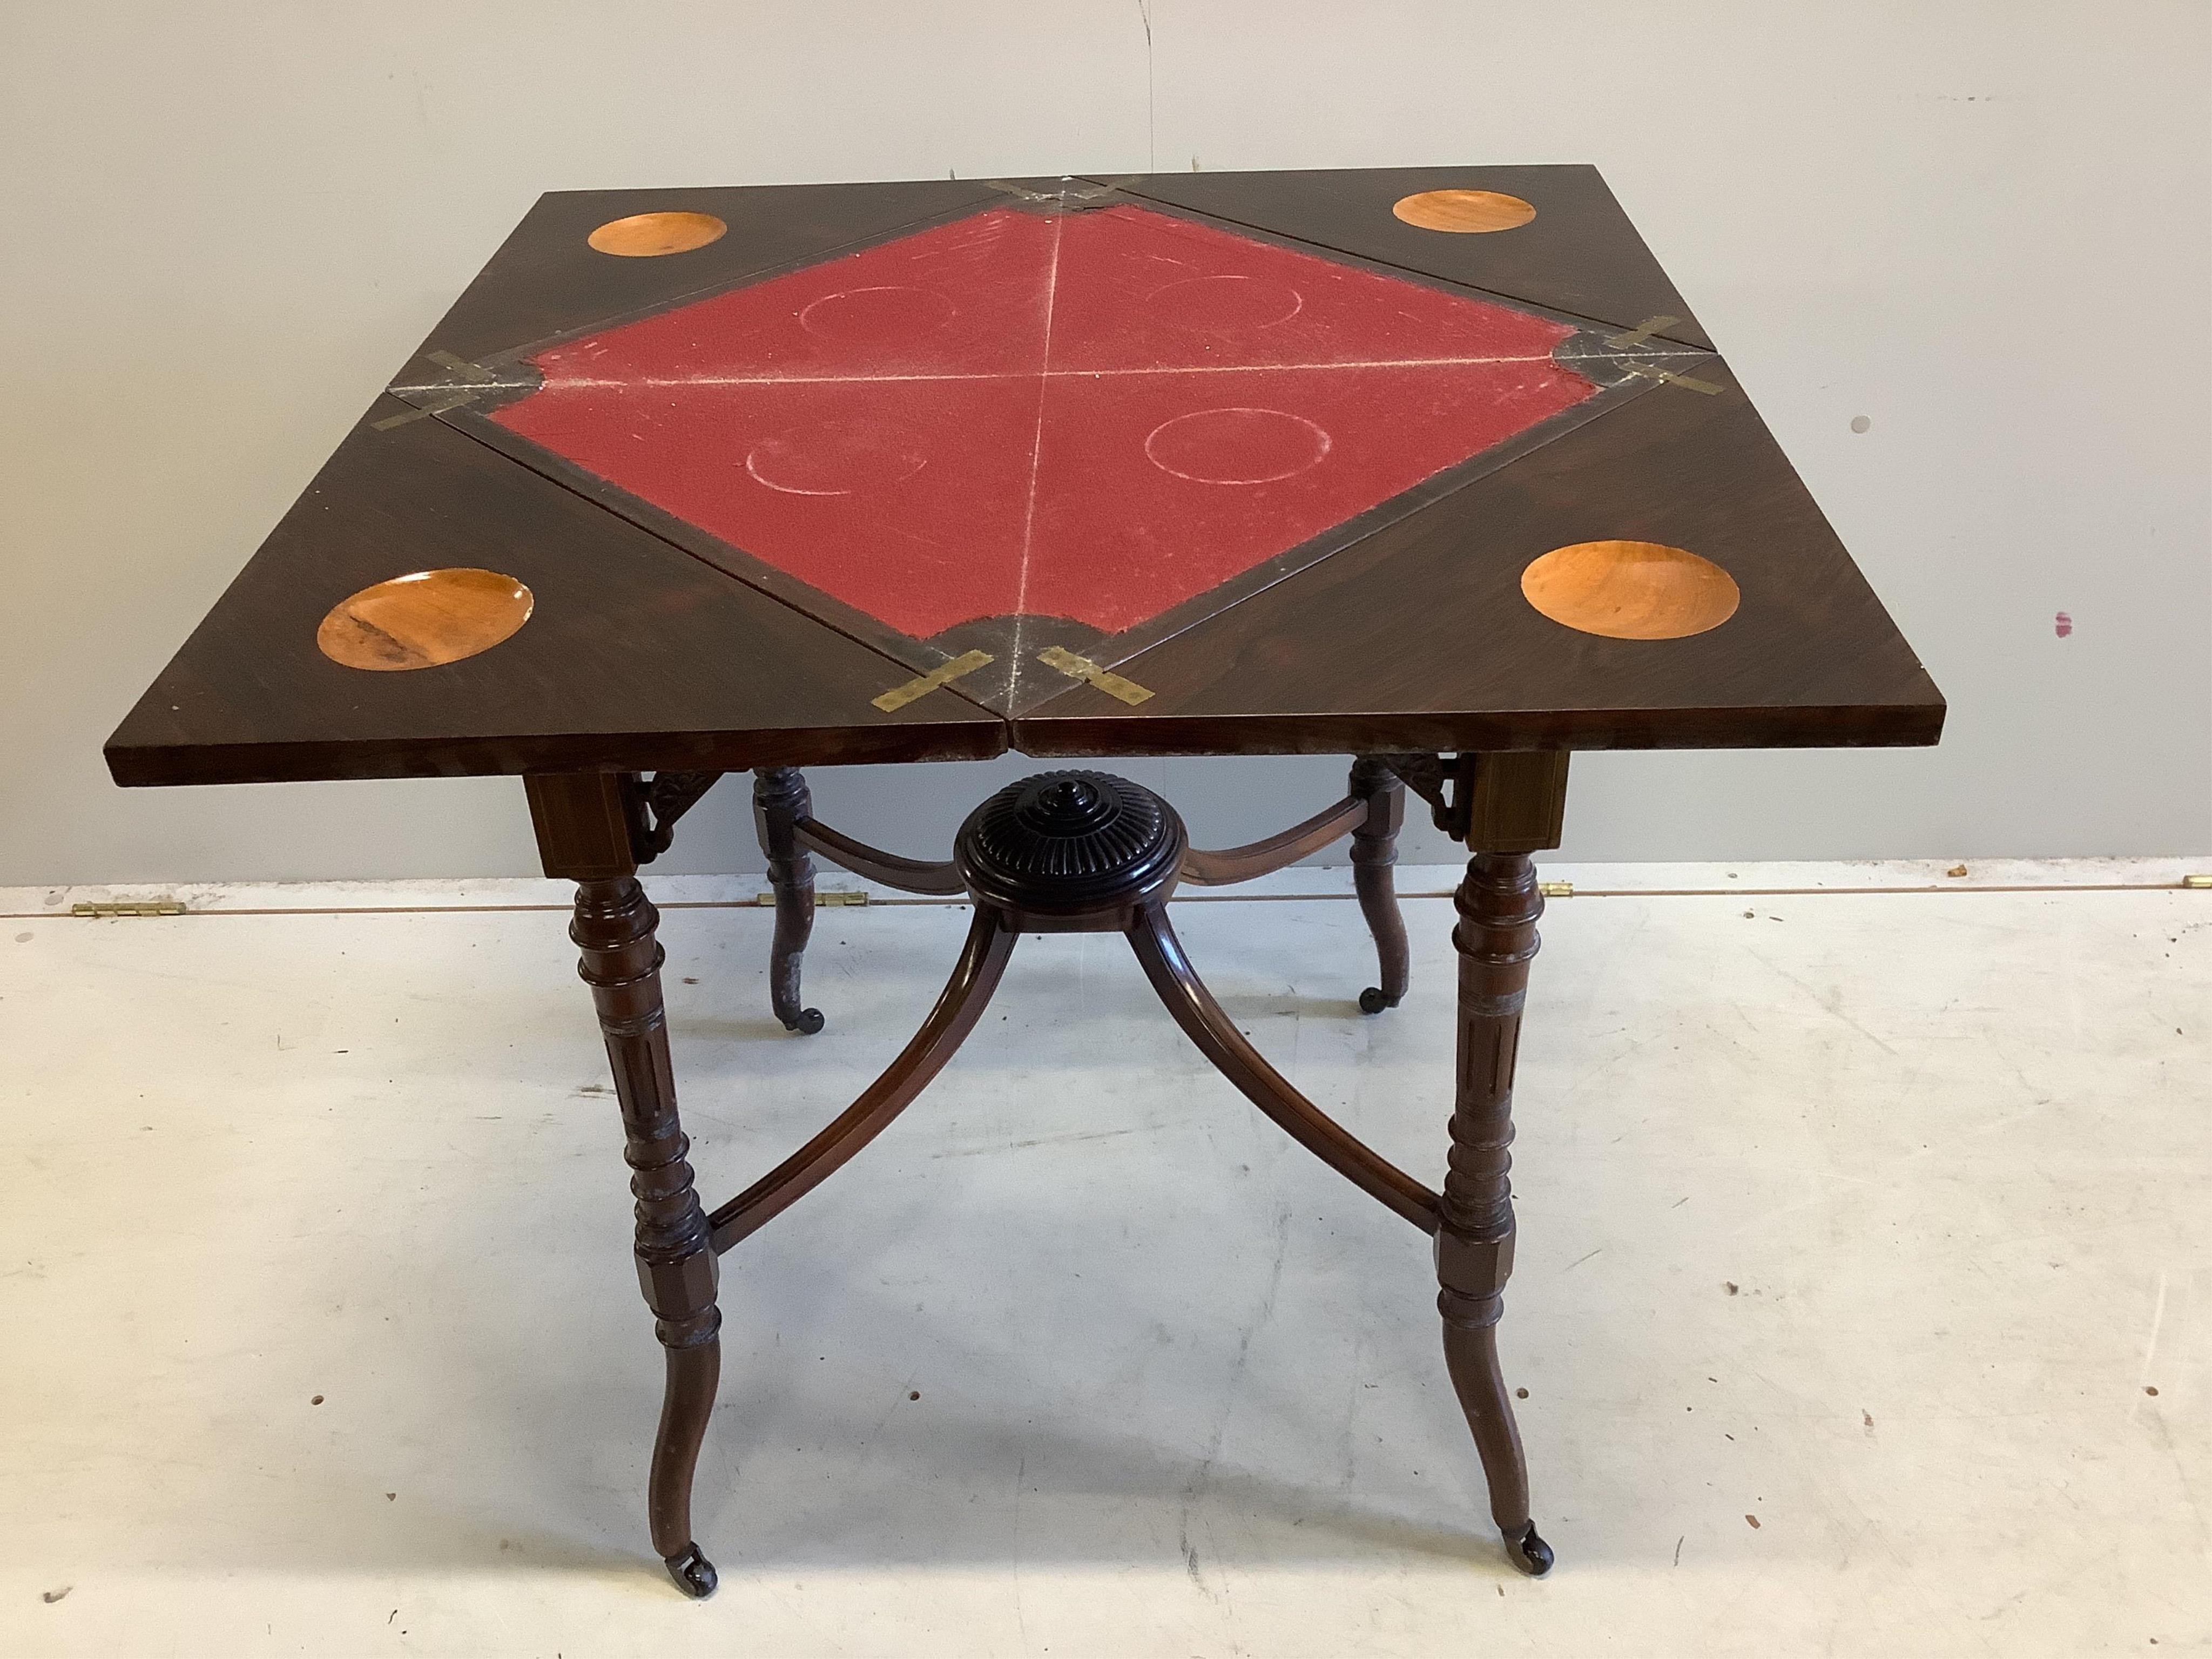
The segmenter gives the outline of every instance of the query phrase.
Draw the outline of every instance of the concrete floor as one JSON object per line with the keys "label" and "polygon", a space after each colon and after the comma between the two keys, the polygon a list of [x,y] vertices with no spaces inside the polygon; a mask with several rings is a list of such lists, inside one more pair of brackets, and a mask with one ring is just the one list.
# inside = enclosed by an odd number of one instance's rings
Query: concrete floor
{"label": "concrete floor", "polygon": [[[1555,1574],[1532,1583],[1503,1565],[1440,1358],[1425,1242],[1300,1152],[1202,1066],[1114,939],[1024,940],[995,1009],[944,1079],[850,1169],[725,1261],[723,1399],[702,1462],[698,1527],[723,1585],[703,1607],[678,1599],[645,1548],[641,1492],[659,1365],[627,1258],[628,1206],[604,1061],[556,912],[526,908],[70,921],[56,894],[20,894],[0,950],[0,1654],[1164,1656],[2062,1655],[2212,1651],[2212,892],[2112,890],[1755,895],[1715,869],[1673,878],[1718,894],[1554,900],[1521,1052],[1521,1250],[1503,1335]],[[966,920],[953,907],[825,910],[808,977],[829,1030],[793,1039],[765,1018],[765,912],[672,908],[664,928],[675,1049],[703,1188],[715,1202],[818,1127],[900,1045],[936,991]],[[1370,962],[1355,907],[1326,898],[1177,905],[1192,956],[1260,1048],[1320,1103],[1429,1179],[1440,1169],[1452,1044],[1448,905],[1413,900],[1414,995],[1378,1020],[1353,1012]],[[368,908],[452,902],[451,888],[356,891]],[[1807,869],[1772,886],[1881,884]]]}

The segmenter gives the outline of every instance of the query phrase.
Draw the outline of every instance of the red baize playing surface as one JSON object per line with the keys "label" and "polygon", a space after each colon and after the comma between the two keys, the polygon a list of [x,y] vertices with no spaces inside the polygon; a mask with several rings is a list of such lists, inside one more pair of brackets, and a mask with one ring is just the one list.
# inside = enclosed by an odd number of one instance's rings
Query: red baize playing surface
{"label": "red baize playing surface", "polygon": [[601,478],[909,635],[924,639],[964,622],[1009,615],[1070,617],[1109,635],[1137,626],[1595,394],[1595,386],[1549,356],[1574,330],[1548,319],[1127,205],[1052,216],[996,209],[536,353],[543,386],[492,418]]}

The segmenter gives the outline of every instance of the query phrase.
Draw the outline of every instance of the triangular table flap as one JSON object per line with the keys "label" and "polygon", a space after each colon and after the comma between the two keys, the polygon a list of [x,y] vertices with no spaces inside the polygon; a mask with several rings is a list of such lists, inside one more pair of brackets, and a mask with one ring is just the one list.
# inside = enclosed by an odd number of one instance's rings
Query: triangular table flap
{"label": "triangular table flap", "polygon": [[[550,341],[577,331],[835,253],[946,215],[1005,198],[1001,192],[974,181],[938,180],[860,184],[547,192],[538,199],[411,357],[406,373],[419,375],[428,354],[435,350],[471,362]],[[659,216],[702,216],[724,228],[710,240],[665,254],[609,253],[592,246],[592,238],[605,228]]]}
{"label": "triangular table flap", "polygon": [[[362,419],[108,743],[110,769],[123,784],[223,782],[605,769],[732,769],[769,764],[987,757],[1004,750],[1005,725],[944,684],[917,688],[912,671],[753,590],[434,420],[385,422],[406,406],[386,397]],[[510,635],[465,658],[414,668],[352,667],[325,653],[349,600],[398,579],[433,571],[501,582]],[[409,638],[364,609],[333,647],[401,655]]]}
{"label": "triangular table flap", "polygon": [[[1668,386],[1620,407],[1316,564],[1112,667],[1135,702],[1078,684],[1016,720],[1014,746],[1030,754],[1377,751],[1393,750],[1767,746],[1934,743],[1944,718],[1941,696],[1725,368],[1711,362],[1698,370],[1724,388],[1709,396]],[[1609,638],[1540,614],[1522,585],[1529,567],[1553,550],[1595,544],[1684,550],[1720,568],[1739,597],[1720,620],[1680,638]]]}
{"label": "triangular table flap", "polygon": [[1467,302],[1473,295],[1423,286],[1315,251],[1255,239],[1212,223],[1162,212],[1148,203],[1124,201],[1063,216],[1053,288],[1051,368],[1059,374],[1170,371],[1214,374],[1271,367],[1383,366],[1506,361],[1543,362],[1577,331],[1574,325],[1521,310]]}
{"label": "triangular table flap", "polygon": [[[1710,350],[1708,337],[1594,167],[1553,165],[1155,174],[1117,182],[1120,192],[1176,205],[1231,222],[1625,329],[1663,318],[1656,335]],[[1435,229],[1398,216],[1397,204],[1431,192],[1471,192],[1526,204],[1534,216],[1505,229]]]}

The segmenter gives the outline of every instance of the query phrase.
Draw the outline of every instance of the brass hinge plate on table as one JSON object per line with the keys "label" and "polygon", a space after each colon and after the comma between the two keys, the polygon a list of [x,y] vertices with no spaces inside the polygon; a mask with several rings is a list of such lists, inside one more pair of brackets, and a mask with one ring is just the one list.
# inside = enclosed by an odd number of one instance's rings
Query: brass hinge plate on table
{"label": "brass hinge plate on table", "polygon": [[1644,319],[1629,331],[1608,337],[1605,343],[1619,349],[1644,346],[1660,331],[1685,319],[1672,315],[1656,315]]}
{"label": "brass hinge plate on table", "polygon": [[981,650],[970,650],[872,699],[872,706],[883,713],[892,713],[941,686],[992,663],[995,658]]}
{"label": "brass hinge plate on table", "polygon": [[1629,373],[1709,396],[1719,395],[1727,389],[1722,385],[1691,375],[1641,362],[1632,362],[1623,365]]}
{"label": "brass hinge plate on table", "polygon": [[1133,707],[1152,697],[1154,692],[1103,667],[1098,663],[1054,645],[1036,653],[1039,661],[1073,679],[1086,682],[1103,692]]}
{"label": "brass hinge plate on table", "polygon": [[[868,902],[868,895],[864,891],[832,890],[816,892],[813,902],[817,907],[865,907]],[[773,890],[757,894],[750,902],[757,907],[771,908],[776,904],[776,896]]]}
{"label": "brass hinge plate on table", "polygon": [[1539,883],[1539,892],[1544,898],[1568,898],[1573,896],[1575,889],[1571,881],[1544,881]]}
{"label": "brass hinge plate on table", "polygon": [[2180,884],[2183,888],[2190,890],[2212,890],[2212,874],[2192,874],[2185,877]]}
{"label": "brass hinge plate on table", "polygon": [[78,902],[71,905],[71,916],[95,919],[111,919],[181,915],[186,914],[186,906],[171,896],[149,900],[103,902]]}

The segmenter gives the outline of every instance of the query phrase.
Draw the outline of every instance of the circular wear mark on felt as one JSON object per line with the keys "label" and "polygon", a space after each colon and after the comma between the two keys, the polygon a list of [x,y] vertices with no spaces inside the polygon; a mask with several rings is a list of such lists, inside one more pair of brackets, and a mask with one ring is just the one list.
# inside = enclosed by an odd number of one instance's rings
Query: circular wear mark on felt
{"label": "circular wear mark on felt", "polygon": [[1571,629],[1604,637],[1628,640],[1673,640],[1703,633],[1725,623],[1739,607],[1740,592],[1735,580],[1722,567],[1685,550],[1647,542],[1607,540],[1576,544],[1551,550],[1531,562],[1522,574],[1521,588],[1528,603],[1542,615]]}
{"label": "circular wear mark on felt", "polygon": [[823,421],[794,428],[757,443],[744,458],[745,471],[767,489],[790,495],[821,496],[850,495],[899,483],[927,465],[927,453],[913,432],[881,424],[848,421]]}
{"label": "circular wear mark on felt", "polygon": [[711,244],[726,234],[726,222],[709,214],[690,211],[664,211],[635,215],[603,223],[590,234],[587,245],[601,253],[632,258],[658,257],[690,251]]}
{"label": "circular wear mark on felt", "polygon": [[366,671],[396,672],[442,665],[478,654],[510,638],[530,619],[535,602],[531,589],[511,576],[480,568],[453,568],[412,573],[360,590],[330,610],[318,627],[317,643],[323,654],[342,665]]}
{"label": "circular wear mark on felt", "polygon": [[835,293],[812,301],[798,313],[801,326],[814,335],[837,342],[882,346],[924,337],[945,326],[957,309],[950,299],[933,290],[905,286],[871,286]]}
{"label": "circular wear mark on felt", "polygon": [[1313,422],[1297,416],[1267,409],[1237,406],[1200,410],[1173,417],[1153,429],[1144,443],[1146,456],[1159,469],[1189,481],[1220,484],[1260,484],[1285,479],[1320,464],[1332,447],[1328,434]]}
{"label": "circular wear mark on felt", "polygon": [[1303,307],[1303,296],[1289,284],[1231,273],[1184,278],[1158,288],[1146,296],[1143,304],[1153,315],[1174,325],[1198,331],[1227,332],[1237,329],[1272,326],[1287,321]]}
{"label": "circular wear mark on felt", "polygon": [[1416,193],[1400,199],[1392,209],[1396,218],[1425,229],[1459,234],[1487,233],[1512,229],[1528,223],[1536,216],[1536,208],[1523,199],[1501,192],[1462,189],[1443,189]]}

